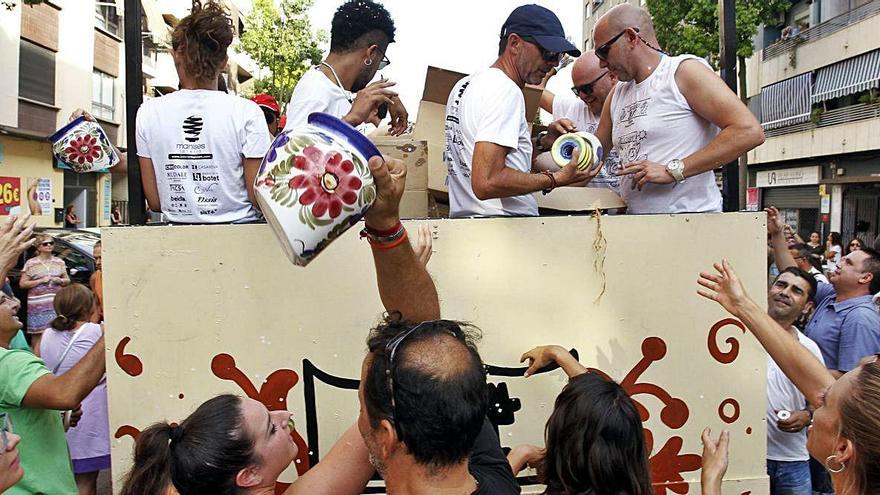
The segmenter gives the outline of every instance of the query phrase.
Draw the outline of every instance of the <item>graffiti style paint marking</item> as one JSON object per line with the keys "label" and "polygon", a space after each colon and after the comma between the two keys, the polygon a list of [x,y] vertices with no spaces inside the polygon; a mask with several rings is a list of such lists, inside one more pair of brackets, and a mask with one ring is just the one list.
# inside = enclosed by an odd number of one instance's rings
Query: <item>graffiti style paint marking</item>
{"label": "graffiti style paint marking", "polygon": [[[696,454],[680,454],[683,443],[683,438],[674,435],[666,443],[649,461],[652,477],[652,482],[655,495],[664,495],[668,489],[677,494],[685,494],[689,492],[689,484],[685,482],[682,473],[696,471],[701,468],[701,456]],[[653,449],[653,434],[645,428],[646,447],[650,453]]]}
{"label": "graffiti style paint marking", "polygon": [[[735,422],[739,419],[740,413],[740,407],[739,402],[732,398],[728,398],[721,402],[718,409],[718,413],[720,418],[726,423],[731,424]],[[727,413],[727,406],[729,405],[733,407],[733,412],[730,414]]]}
{"label": "graffiti style paint marking", "polygon": [[143,365],[140,359],[135,354],[125,354],[125,348],[132,338],[127,336],[120,340],[115,350],[115,360],[118,366],[127,374],[133,377],[139,376],[143,371]]}
{"label": "graffiti style paint marking", "polygon": [[[245,373],[236,366],[235,359],[229,354],[222,353],[217,355],[212,359],[211,366],[212,373],[218,378],[231,381],[238,385],[247,396],[262,403],[269,411],[287,410],[287,397],[290,391],[300,380],[295,370],[282,369],[271,372],[258,391]],[[290,434],[298,448],[298,453],[295,461],[297,473],[302,476],[310,467],[308,454],[309,450],[307,444],[295,429]]]}
{"label": "graffiti style paint marking", "polygon": [[730,351],[724,352],[719,349],[717,341],[717,334],[721,328],[730,325],[736,326],[744,333],[746,333],[746,329],[742,323],[737,320],[731,318],[727,318],[720,321],[713,325],[709,331],[707,344],[710,355],[717,361],[723,364],[730,364],[738,357],[740,345],[737,339],[733,337],[729,337],[725,341],[730,347]]}
{"label": "graffiti style paint marking", "polygon": [[129,436],[135,441],[137,440],[141,432],[139,429],[130,425],[123,425],[118,428],[114,434],[114,438],[119,439],[125,436]]}

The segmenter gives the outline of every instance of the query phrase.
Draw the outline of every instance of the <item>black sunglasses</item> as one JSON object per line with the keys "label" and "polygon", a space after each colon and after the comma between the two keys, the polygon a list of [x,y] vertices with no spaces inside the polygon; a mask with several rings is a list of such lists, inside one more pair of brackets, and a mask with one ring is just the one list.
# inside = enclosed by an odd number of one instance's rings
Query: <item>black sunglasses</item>
{"label": "black sunglasses", "polygon": [[43,242],[39,245],[44,246],[54,246],[54,242],[48,241],[47,242]]}
{"label": "black sunglasses", "polygon": [[575,96],[580,96],[580,93],[584,93],[586,95],[591,95],[593,91],[593,87],[595,84],[609,73],[607,70],[590,82],[579,86],[573,86],[571,89]]}
{"label": "black sunglasses", "polygon": [[529,36],[520,36],[520,38],[527,42],[536,46],[540,50],[541,56],[544,61],[558,63],[563,53],[557,52],[551,52],[543,48],[533,37]]}
{"label": "black sunglasses", "polygon": [[629,29],[631,29],[638,33],[640,29],[633,27],[629,28],[626,28],[613,37],[602,45],[595,49],[595,55],[602,60],[607,60],[607,57],[610,51],[611,46]]}

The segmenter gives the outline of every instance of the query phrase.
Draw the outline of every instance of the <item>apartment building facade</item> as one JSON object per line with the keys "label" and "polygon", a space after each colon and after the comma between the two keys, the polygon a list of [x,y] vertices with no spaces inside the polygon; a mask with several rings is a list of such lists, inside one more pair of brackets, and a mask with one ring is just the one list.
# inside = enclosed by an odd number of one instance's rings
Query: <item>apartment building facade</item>
{"label": "apartment building facade", "polygon": [[[127,214],[128,184],[126,172],[76,174],[54,161],[47,137],[65,124],[76,109],[85,109],[95,116],[113,143],[122,150],[126,150],[125,65],[123,34],[124,13],[121,0],[53,0],[28,6],[18,1],[13,9],[0,11],[0,129],[0,217],[27,208],[29,195],[36,194],[41,207],[37,220],[39,226],[62,226],[64,208],[72,206],[82,222],[79,227],[99,227],[111,224],[110,215],[114,204]],[[177,73],[168,50],[172,26],[188,12],[188,2],[168,0],[142,0],[141,22],[144,84],[143,93],[146,98],[159,96],[178,89]],[[231,92],[242,92],[250,83],[255,66],[252,61],[230,49],[230,63],[222,76]],[[243,27],[241,10],[235,2],[224,2],[231,14],[239,35]]]}
{"label": "apartment building facade", "polygon": [[781,208],[787,222],[796,226],[802,236],[816,230],[824,237],[831,231],[840,232],[845,243],[856,236],[869,246],[880,231],[880,64],[880,0],[797,0],[776,25],[763,27],[756,38],[757,52],[747,63],[749,105],[765,128],[766,143],[748,154],[751,207],[756,208],[774,205]]}

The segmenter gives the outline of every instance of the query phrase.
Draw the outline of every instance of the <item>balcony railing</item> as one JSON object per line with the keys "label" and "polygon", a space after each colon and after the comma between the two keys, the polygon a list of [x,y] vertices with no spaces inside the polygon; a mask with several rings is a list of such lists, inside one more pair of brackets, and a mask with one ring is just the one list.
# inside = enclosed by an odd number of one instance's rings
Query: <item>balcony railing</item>
{"label": "balcony railing", "polygon": [[797,35],[784,40],[780,40],[767,47],[763,52],[763,60],[766,61],[794,49],[801,44],[811,42],[828,36],[856,23],[880,13],[880,0],[873,1],[858,7],[815,26],[802,31]]}
{"label": "balcony railing", "polygon": [[872,119],[880,118],[880,103],[872,103],[868,104],[859,104],[826,111],[811,121],[789,126],[773,129],[765,130],[765,138],[812,130],[818,128]]}

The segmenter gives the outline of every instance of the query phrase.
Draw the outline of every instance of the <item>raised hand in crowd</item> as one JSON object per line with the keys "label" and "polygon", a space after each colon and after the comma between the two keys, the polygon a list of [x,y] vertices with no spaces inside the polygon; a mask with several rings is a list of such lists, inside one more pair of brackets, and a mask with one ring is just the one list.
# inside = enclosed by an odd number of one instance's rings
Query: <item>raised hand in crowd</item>
{"label": "raised hand in crowd", "polygon": [[721,486],[723,477],[727,470],[728,466],[728,461],[729,431],[722,431],[717,440],[713,440],[711,436],[711,428],[706,428],[702,433],[702,440],[703,446],[701,480],[702,495],[721,495]]}
{"label": "raised hand in crowd", "polygon": [[546,449],[532,445],[524,444],[515,447],[511,449],[507,456],[508,461],[515,476],[527,467],[536,470],[538,477],[543,479],[544,473],[544,462],[546,454]]}
{"label": "raised hand in crowd", "polygon": [[36,238],[33,237],[34,224],[29,223],[31,217],[28,213],[22,216],[10,215],[0,228],[0,281],[5,280],[7,273],[16,263],[22,254],[35,243]]}
{"label": "raised hand in crowd", "polygon": [[427,266],[428,263],[433,253],[432,246],[433,248],[433,241],[430,229],[427,225],[420,225],[418,233],[418,239],[416,243],[413,247],[413,249],[419,261],[423,266]]}
{"label": "raised hand in crowd", "polygon": [[393,98],[399,95],[389,88],[397,84],[392,81],[383,80],[374,82],[368,85],[358,92],[352,104],[351,110],[342,118],[347,122],[353,126],[358,126],[366,122],[371,122],[378,125],[378,116],[377,111],[380,105],[387,104],[390,110],[395,106],[395,112],[400,112],[394,103]]}
{"label": "raised hand in crowd", "polygon": [[569,378],[588,372],[588,370],[579,363],[569,351],[562,347],[557,345],[548,345],[546,346],[538,346],[528,351],[521,356],[520,362],[529,361],[529,366],[524,375],[525,377],[529,377],[545,366],[555,363],[563,369]]}
{"label": "raised hand in crowd", "polygon": [[433,281],[408,240],[406,231],[400,222],[399,205],[405,187],[406,167],[403,161],[388,157],[375,156],[369,160],[368,164],[373,175],[377,190],[377,197],[371,208],[365,215],[365,232],[371,235],[381,236],[386,239],[391,238],[387,244],[371,241],[380,298],[386,310],[399,312],[404,319],[412,321],[425,321],[440,318],[439,300]]}

